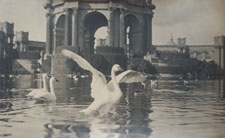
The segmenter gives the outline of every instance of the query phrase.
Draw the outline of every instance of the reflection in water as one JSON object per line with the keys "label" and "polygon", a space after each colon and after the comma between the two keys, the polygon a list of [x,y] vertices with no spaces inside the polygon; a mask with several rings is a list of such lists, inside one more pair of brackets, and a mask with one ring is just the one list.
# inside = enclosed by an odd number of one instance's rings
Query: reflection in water
{"label": "reflection in water", "polygon": [[27,100],[24,96],[28,91],[20,91],[19,93],[13,95],[13,98],[4,99],[0,99],[0,137],[9,137],[16,138],[33,137],[38,138],[42,137],[47,138],[71,138],[75,137],[82,138],[93,138],[97,137],[101,138],[110,137],[125,137],[140,138],[145,137],[158,138],[178,138],[199,137],[216,138],[225,137],[224,131],[225,125],[225,111],[224,88],[224,80],[212,81],[200,81],[196,84],[191,82],[185,86],[181,83],[177,81],[159,81],[156,89],[143,88],[140,84],[121,85],[122,89],[124,95],[116,109],[116,114],[109,114],[101,117],[97,116],[85,116],[81,113],[79,111],[87,107],[92,101],[90,94],[90,89],[87,84],[88,80],[80,80],[80,87],[77,86],[72,89],[61,89],[57,90],[57,101],[55,105],[40,104],[36,104],[32,101]]}
{"label": "reflection in water", "polygon": [[140,87],[135,85],[141,85],[139,84],[128,84],[128,92],[127,90],[128,96],[128,107],[129,115],[128,120],[129,120],[127,124],[129,126],[127,132],[128,134],[126,135],[133,137],[148,137],[151,133],[151,128],[149,128],[150,119],[149,118],[149,114],[152,112],[150,108],[151,108],[151,91],[148,90],[150,89],[145,89],[144,91],[138,91],[138,94],[135,94],[137,90],[137,89],[135,88],[139,88],[138,90],[140,90]]}
{"label": "reflection in water", "polygon": [[219,93],[219,98],[225,99],[225,78],[217,80],[216,79],[216,83],[219,85],[217,86],[218,90],[217,90]]}

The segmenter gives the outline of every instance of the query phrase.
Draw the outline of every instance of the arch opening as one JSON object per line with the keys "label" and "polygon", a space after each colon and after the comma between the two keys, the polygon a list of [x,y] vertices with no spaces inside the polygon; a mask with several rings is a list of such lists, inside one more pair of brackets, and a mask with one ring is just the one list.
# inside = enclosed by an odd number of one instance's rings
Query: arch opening
{"label": "arch opening", "polygon": [[137,40],[138,36],[137,36],[140,31],[139,26],[140,24],[138,20],[134,15],[130,14],[126,16],[125,17],[125,28],[126,38],[125,42],[127,47],[126,51],[128,52],[126,53],[128,58],[130,58],[134,56],[135,56],[135,51],[136,47],[138,47],[139,40],[138,42]]}
{"label": "arch opening", "polygon": [[58,20],[56,24],[56,27],[55,32],[56,30],[55,34],[56,40],[56,45],[55,43],[56,47],[61,46],[65,45],[64,44],[65,38],[65,15],[61,15]]}
{"label": "arch opening", "polygon": [[93,12],[86,15],[84,22],[84,27],[83,31],[84,35],[83,42],[84,40],[83,48],[81,50],[81,54],[84,54],[86,58],[86,56],[93,55],[95,53],[94,51],[96,43],[96,38],[98,38],[99,32],[102,33],[103,33],[107,36],[109,34],[105,33],[107,32],[108,21],[107,19],[102,13],[98,12]]}

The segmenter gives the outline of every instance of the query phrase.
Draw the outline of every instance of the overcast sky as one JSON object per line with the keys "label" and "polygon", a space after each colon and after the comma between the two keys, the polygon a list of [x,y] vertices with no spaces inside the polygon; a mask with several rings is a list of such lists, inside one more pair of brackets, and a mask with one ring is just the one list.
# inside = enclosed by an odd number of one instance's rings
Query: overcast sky
{"label": "overcast sky", "polygon": [[[186,37],[188,44],[213,44],[213,37],[217,35],[225,35],[225,0],[153,0],[153,2],[156,6],[156,7],[153,19],[153,44],[166,44],[170,38],[172,33],[175,40],[179,37]],[[0,0],[0,22],[8,21],[13,23],[14,21],[15,31],[29,31],[29,36],[30,40],[36,40],[45,41],[46,20],[45,15],[46,12],[43,7],[45,0]]]}

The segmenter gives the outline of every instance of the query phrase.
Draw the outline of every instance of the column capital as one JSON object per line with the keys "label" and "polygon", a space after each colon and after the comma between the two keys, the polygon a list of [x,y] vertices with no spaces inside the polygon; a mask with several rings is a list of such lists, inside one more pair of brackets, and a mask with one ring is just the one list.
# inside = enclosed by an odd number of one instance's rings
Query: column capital
{"label": "column capital", "polygon": [[109,6],[108,10],[112,12],[113,12],[118,8],[112,7],[114,6]]}
{"label": "column capital", "polygon": [[152,18],[154,14],[153,10],[147,7],[145,9],[145,14],[150,15]]}
{"label": "column capital", "polygon": [[53,12],[54,12],[54,8],[50,3],[46,3],[44,7],[47,11],[46,16],[47,17],[52,16]]}
{"label": "column capital", "polygon": [[55,8],[51,5],[53,4],[47,3],[44,5],[44,9],[53,9]]}
{"label": "column capital", "polygon": [[125,12],[125,10],[124,9],[120,9],[120,16],[124,16]]}
{"label": "column capital", "polygon": [[79,10],[79,8],[78,7],[74,7],[70,9],[74,10],[72,11]]}
{"label": "column capital", "polygon": [[73,14],[77,14],[79,9],[80,8],[75,7],[73,9],[72,7]]}

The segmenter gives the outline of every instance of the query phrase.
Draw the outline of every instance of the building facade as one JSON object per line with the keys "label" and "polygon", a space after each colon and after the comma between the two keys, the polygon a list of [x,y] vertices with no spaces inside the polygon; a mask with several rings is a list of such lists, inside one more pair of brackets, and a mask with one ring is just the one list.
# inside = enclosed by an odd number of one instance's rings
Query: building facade
{"label": "building facade", "polygon": [[7,89],[11,87],[11,85],[9,81],[10,80],[9,77],[12,72],[12,60],[13,56],[12,53],[13,47],[14,29],[14,25],[13,23],[3,22],[1,23],[0,24],[0,89]]}
{"label": "building facade", "polygon": [[155,7],[150,0],[49,0],[45,7],[48,12],[46,16],[47,18],[47,41],[46,54],[51,55],[57,51],[58,47],[64,46],[68,46],[75,47],[77,53],[82,53],[82,55],[87,56],[94,53],[94,47],[95,39],[94,35],[97,30],[102,27],[106,26],[108,31],[108,42],[107,46],[112,47],[118,47],[122,48],[126,51],[126,43],[129,43],[129,45],[136,55],[143,56],[146,54],[147,49],[152,43],[152,21],[153,13],[152,11]]}

